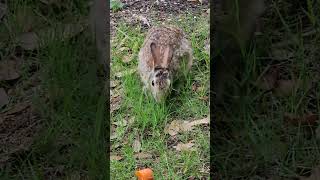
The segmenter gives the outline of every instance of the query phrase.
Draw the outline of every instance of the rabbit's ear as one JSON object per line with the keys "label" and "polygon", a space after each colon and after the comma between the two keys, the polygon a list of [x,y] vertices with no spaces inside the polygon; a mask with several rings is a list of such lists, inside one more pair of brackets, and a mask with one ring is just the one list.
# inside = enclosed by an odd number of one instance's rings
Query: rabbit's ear
{"label": "rabbit's ear", "polygon": [[165,50],[164,52],[164,56],[162,62],[162,67],[164,68],[168,68],[168,64],[169,65],[173,55],[173,51],[172,47],[168,45]]}
{"label": "rabbit's ear", "polygon": [[159,66],[160,64],[160,51],[159,46],[158,48],[154,42],[153,41],[150,45],[152,57],[153,57],[153,61],[152,65],[153,63],[153,68]]}

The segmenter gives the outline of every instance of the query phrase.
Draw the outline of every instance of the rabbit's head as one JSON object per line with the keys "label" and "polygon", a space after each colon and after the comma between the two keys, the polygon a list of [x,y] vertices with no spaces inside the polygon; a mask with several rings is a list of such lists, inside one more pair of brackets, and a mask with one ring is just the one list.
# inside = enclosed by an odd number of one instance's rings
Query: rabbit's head
{"label": "rabbit's head", "polygon": [[169,94],[171,90],[172,76],[169,70],[169,69],[168,65],[172,58],[173,54],[173,50],[171,46],[165,46],[162,51],[161,53],[160,46],[153,42],[150,45],[152,57],[152,65],[153,69],[151,75],[150,73],[149,82],[149,86],[153,96],[157,102],[159,102],[164,101]]}

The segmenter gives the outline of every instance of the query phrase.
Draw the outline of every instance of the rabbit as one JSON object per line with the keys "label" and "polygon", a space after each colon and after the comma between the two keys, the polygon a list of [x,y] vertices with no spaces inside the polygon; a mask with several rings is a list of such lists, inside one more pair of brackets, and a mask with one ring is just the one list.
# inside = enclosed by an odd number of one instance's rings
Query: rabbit
{"label": "rabbit", "polygon": [[[179,78],[177,73],[181,72],[182,68],[185,67],[185,72],[189,72],[191,68],[193,60],[193,53],[191,45],[184,32],[179,28],[171,26],[160,26],[156,27],[153,27],[149,30],[142,46],[139,52],[138,72],[142,81],[144,85],[143,90],[144,92],[151,91],[152,94],[156,102],[161,102],[165,100],[171,92],[173,80]],[[186,59],[185,63],[182,59]],[[184,62],[186,66],[182,66]]]}

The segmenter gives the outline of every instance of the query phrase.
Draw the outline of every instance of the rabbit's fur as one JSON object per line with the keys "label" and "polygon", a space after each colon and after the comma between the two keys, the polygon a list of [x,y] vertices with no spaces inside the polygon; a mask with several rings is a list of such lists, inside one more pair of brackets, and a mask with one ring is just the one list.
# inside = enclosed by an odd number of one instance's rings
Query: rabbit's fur
{"label": "rabbit's fur", "polygon": [[139,58],[138,69],[141,79],[144,84],[144,91],[149,90],[157,102],[163,101],[170,94],[171,88],[173,81],[177,76],[178,72],[182,70],[182,61],[184,56],[186,56],[186,69],[188,72],[191,68],[193,59],[191,43],[187,39],[183,31],[177,27],[169,26],[152,27],[148,32],[145,40],[139,53]]}

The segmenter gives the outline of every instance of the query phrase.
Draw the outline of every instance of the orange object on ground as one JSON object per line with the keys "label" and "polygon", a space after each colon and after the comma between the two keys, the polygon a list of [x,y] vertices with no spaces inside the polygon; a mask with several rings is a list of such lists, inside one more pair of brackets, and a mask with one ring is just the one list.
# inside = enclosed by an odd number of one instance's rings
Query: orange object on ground
{"label": "orange object on ground", "polygon": [[153,171],[149,168],[145,168],[147,169],[143,169],[135,172],[135,174],[138,178],[138,180],[153,180]]}

